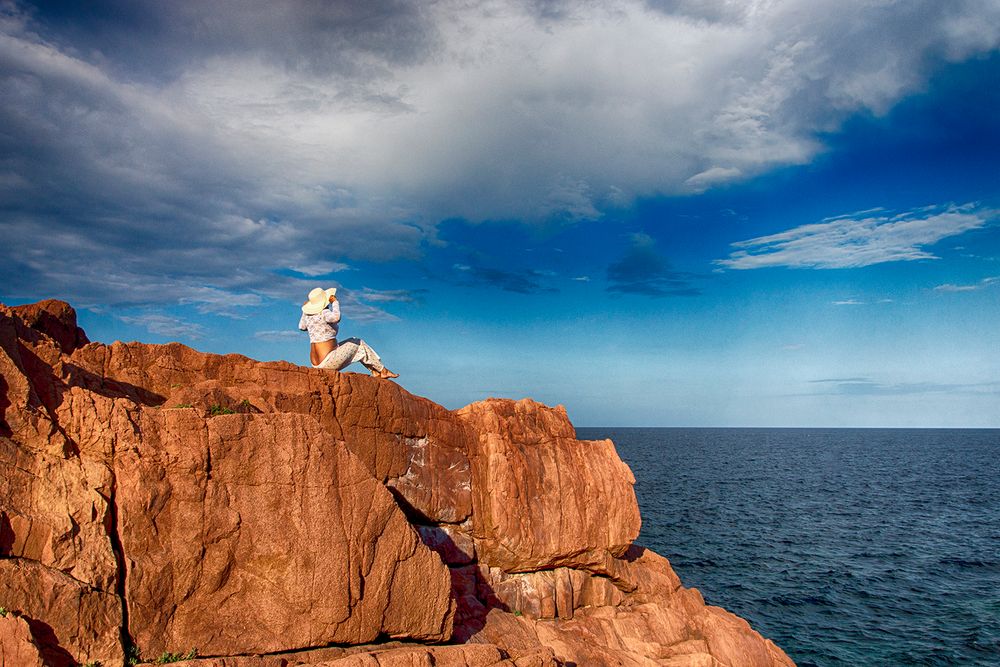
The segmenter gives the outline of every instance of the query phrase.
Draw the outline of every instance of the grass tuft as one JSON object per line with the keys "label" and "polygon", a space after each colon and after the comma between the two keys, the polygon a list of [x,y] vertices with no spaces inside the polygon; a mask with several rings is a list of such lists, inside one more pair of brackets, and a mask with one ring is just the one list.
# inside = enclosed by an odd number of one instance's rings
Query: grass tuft
{"label": "grass tuft", "polygon": [[188,660],[190,660],[197,657],[198,653],[196,649],[192,649],[186,653],[176,653],[165,652],[154,661],[154,664],[166,664]]}

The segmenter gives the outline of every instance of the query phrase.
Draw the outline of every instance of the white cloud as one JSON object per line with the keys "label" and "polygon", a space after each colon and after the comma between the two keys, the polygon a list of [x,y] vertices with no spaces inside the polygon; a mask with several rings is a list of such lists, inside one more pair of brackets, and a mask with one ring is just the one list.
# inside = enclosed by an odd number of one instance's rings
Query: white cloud
{"label": "white cloud", "polygon": [[367,302],[378,303],[401,302],[411,303],[420,300],[421,289],[416,291],[399,289],[395,290],[377,290],[369,288],[364,288],[357,293],[359,299]]}
{"label": "white cloud", "polygon": [[319,276],[349,270],[349,265],[339,262],[318,261],[308,264],[288,267],[293,271],[309,277]]}
{"label": "white cloud", "polygon": [[256,339],[274,342],[278,342],[298,340],[303,340],[304,336],[304,332],[289,329],[287,330],[267,330],[255,332],[252,336]]}
{"label": "white cloud", "polygon": [[808,392],[812,394],[824,395],[831,394],[869,396],[905,395],[933,393],[992,394],[1000,390],[1000,382],[987,382],[967,384],[928,382],[884,383],[865,377],[851,377],[849,378],[831,378],[811,380],[810,384],[820,385],[825,388],[817,392]]}
{"label": "white cloud", "polygon": [[969,204],[963,206],[927,207],[895,215],[866,212],[856,216],[842,216],[818,223],[805,225],[776,234],[733,243],[736,249],[728,259],[717,260],[717,264],[730,269],[752,269],[770,267],[814,268],[825,269],[862,267],[885,262],[937,259],[927,248],[945,238],[983,227],[995,216],[994,212]]}
{"label": "white cloud", "polygon": [[199,324],[188,322],[179,318],[157,313],[148,312],[135,315],[119,315],[118,319],[128,324],[142,327],[155,334],[177,340],[202,338],[206,333],[205,328]]}
{"label": "white cloud", "polygon": [[712,167],[689,178],[684,182],[693,190],[699,192],[703,191],[715,185],[724,183],[738,179],[743,173],[740,169],[734,168]]}
{"label": "white cloud", "polygon": [[944,292],[967,292],[976,291],[1000,282],[1000,277],[989,277],[981,280],[977,283],[973,284],[960,285],[954,284],[943,284],[935,287],[934,290]]}
{"label": "white cloud", "polygon": [[195,304],[199,313],[211,313],[235,319],[245,319],[246,315],[242,312],[243,308],[259,306],[263,301],[258,294],[244,293],[236,293],[209,287],[192,287],[187,294],[179,299],[179,303],[183,305],[190,304]]}
{"label": "white cloud", "polygon": [[855,299],[849,299],[845,300],[832,301],[833,305],[843,306],[846,305],[865,305],[865,302],[860,301]]}

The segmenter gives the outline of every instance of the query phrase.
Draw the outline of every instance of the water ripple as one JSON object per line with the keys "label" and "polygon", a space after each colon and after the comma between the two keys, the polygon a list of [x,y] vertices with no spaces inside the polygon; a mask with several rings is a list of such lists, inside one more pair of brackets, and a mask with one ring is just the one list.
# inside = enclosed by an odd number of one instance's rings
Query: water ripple
{"label": "water ripple", "polygon": [[1000,665],[1000,475],[1000,430],[717,429],[580,429],[581,439],[611,438],[634,472],[643,521],[640,542],[669,557],[685,585],[699,588],[709,603],[718,604],[742,616],[785,649],[800,666],[879,665]]}

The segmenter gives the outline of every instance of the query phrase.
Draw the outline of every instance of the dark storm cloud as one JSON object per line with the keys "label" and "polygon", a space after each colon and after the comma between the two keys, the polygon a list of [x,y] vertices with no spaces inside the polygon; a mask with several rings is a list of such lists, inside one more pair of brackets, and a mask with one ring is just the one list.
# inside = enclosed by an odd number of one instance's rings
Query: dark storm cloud
{"label": "dark storm cloud", "polygon": [[621,259],[607,267],[607,279],[610,284],[606,290],[655,297],[680,296],[697,296],[701,294],[701,290],[691,284],[694,274],[672,270],[664,257],[657,252],[653,239],[645,234],[635,234],[630,247]]}
{"label": "dark storm cloud", "polygon": [[157,90],[113,79],[102,69],[54,49],[49,43],[34,38],[8,16],[2,26],[15,36],[0,35],[0,225],[0,267],[4,296],[18,298],[61,296],[85,305],[196,304],[201,311],[225,313],[262,295],[284,297],[301,291],[301,282],[272,274],[282,267],[336,265],[339,258],[377,259],[412,254],[423,233],[415,225],[357,205],[350,193],[329,184],[284,182],[274,174],[275,158],[231,142],[202,118],[175,106]]}
{"label": "dark storm cloud", "polygon": [[220,0],[206,3],[199,0],[98,0],[91,2],[53,2],[20,5],[34,23],[56,43],[68,44],[85,60],[94,57],[111,65],[111,69],[126,78],[136,76],[156,80],[179,76],[194,62],[249,53],[291,69],[303,69],[319,75],[335,74],[362,79],[383,74],[389,66],[417,61],[430,55],[438,44],[436,28],[422,9],[422,3],[399,0],[302,0],[275,2],[260,0]]}

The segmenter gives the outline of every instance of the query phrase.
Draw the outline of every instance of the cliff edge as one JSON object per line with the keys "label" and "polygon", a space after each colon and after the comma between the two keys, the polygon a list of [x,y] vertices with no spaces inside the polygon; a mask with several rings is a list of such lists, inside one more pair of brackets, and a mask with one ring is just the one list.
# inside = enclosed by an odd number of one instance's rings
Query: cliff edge
{"label": "cliff edge", "polygon": [[489,399],[453,412],[384,380],[232,355],[204,354],[179,344],[90,343],[68,303],[45,301],[0,311],[0,612],[0,667],[103,665],[169,660],[193,667],[412,667],[602,665],[696,667],[793,665],[785,654],[740,618],[705,603],[697,590],[683,587],[666,559],[634,544],[641,524],[630,472],[609,441],[578,441],[564,410],[532,402]]}

